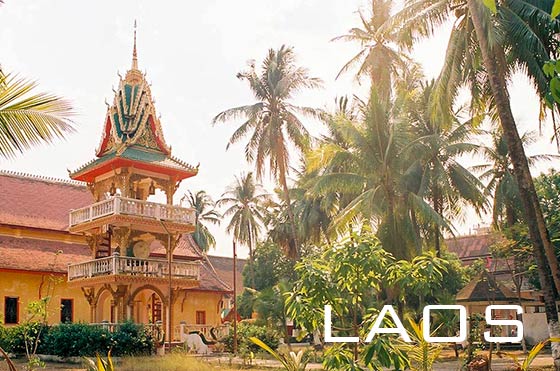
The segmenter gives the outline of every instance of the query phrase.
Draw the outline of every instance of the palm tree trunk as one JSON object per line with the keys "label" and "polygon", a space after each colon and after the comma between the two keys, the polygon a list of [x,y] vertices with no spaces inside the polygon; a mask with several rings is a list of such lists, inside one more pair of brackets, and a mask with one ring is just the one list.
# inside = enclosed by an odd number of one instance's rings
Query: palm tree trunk
{"label": "palm tree trunk", "polygon": [[248,244],[249,252],[250,270],[251,288],[255,290],[255,277],[254,258],[254,254],[252,240],[251,236],[252,236],[251,226],[249,225],[247,226],[248,232]]}
{"label": "palm tree trunk", "polygon": [[[433,198],[433,203],[434,211],[439,215],[443,217],[441,210],[441,202],[438,188],[436,187],[435,186]],[[436,223],[434,226],[435,247],[436,255],[437,257],[441,257],[440,234],[439,225]]]}
{"label": "palm tree trunk", "polygon": [[282,168],[279,175],[280,176],[280,180],[283,190],[285,200],[290,221],[293,241],[294,245],[294,251],[290,252],[290,258],[297,261],[300,257],[300,252],[296,229],[295,221],[295,217],[293,211],[286,178],[286,173]]}
{"label": "palm tree trunk", "polygon": [[[505,61],[503,49],[498,47],[490,48],[485,33],[480,12],[489,10],[483,9],[478,0],[468,0],[468,8],[480,46],[484,66],[488,73],[491,87],[503,132],[505,136],[509,152],[514,168],[514,173],[516,177],[523,206],[525,221],[528,225],[534,253],[539,271],[539,276],[544,296],[549,333],[550,337],[560,337],[560,328],[558,322],[558,313],[555,302],[555,286],[560,288],[558,272],[558,264],[548,234],[529,169],[522,142],[519,136],[509,101],[506,80],[498,61]],[[556,371],[560,369],[560,343],[552,343],[552,354]],[[547,274],[549,266],[552,274],[552,278]]]}
{"label": "palm tree trunk", "polygon": [[514,207],[512,205],[506,204],[505,208],[506,218],[506,224],[508,228],[514,227],[516,220]]}

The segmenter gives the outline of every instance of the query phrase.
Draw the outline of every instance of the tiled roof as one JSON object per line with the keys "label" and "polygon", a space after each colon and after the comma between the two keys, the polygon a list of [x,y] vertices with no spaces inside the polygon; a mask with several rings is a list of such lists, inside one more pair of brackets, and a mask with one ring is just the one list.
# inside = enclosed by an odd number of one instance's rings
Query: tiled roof
{"label": "tiled roof", "polygon": [[200,285],[197,289],[201,290],[218,291],[225,291],[232,292],[232,287],[218,275],[212,264],[207,257],[202,260],[201,275]]}
{"label": "tiled roof", "polygon": [[[31,175],[0,171],[0,224],[65,231],[67,230],[69,211],[92,203],[93,199],[87,188],[80,182],[68,181]],[[68,264],[78,263],[90,259],[91,253],[88,245],[26,238],[20,238],[0,235],[0,269],[7,269],[66,273]],[[191,235],[184,234],[178,244],[174,254],[175,259],[202,260],[200,290],[221,291],[231,291],[230,286],[222,280],[196,244]],[[151,253],[165,256],[165,251],[161,245]]]}
{"label": "tiled roof", "polygon": [[[190,260],[198,260],[202,258],[203,254],[190,234],[183,234],[176,247],[173,254],[174,258]],[[152,249],[151,254],[158,256],[166,256],[166,251],[164,246],[160,243],[156,241]]]}
{"label": "tiled roof", "polygon": [[3,236],[0,235],[0,268],[5,269],[67,273],[67,265],[90,259],[91,255],[89,247],[85,245],[51,241]]}
{"label": "tiled roof", "polygon": [[[211,263],[220,279],[228,284],[229,287],[233,288],[233,258],[228,257],[216,256],[212,256],[208,255],[207,258]],[[237,286],[236,289],[238,295],[243,291],[243,282],[242,273],[247,260],[243,259],[239,259],[238,257],[236,266],[237,270],[236,281]]]}
{"label": "tiled roof", "polygon": [[[489,274],[481,274],[480,276],[474,279],[461,290],[457,294],[455,299],[459,302],[482,302],[487,301],[500,302],[517,300],[517,295],[511,290],[505,286],[499,283]],[[522,300],[527,300],[526,296],[522,296]]]}
{"label": "tiled roof", "polygon": [[90,161],[71,172],[70,176],[73,178],[77,177],[82,173],[95,168],[111,160],[118,158],[144,163],[163,168],[167,168],[173,170],[191,172],[198,172],[197,168],[173,156],[170,156],[160,152],[156,152],[152,150],[142,148],[141,146],[132,146],[126,148],[122,153],[118,154],[114,151],[108,153],[96,159]]}
{"label": "tiled roof", "polygon": [[0,224],[4,224],[55,230],[67,230],[70,210],[82,207],[92,203],[93,199],[87,188],[82,183],[4,171],[0,171]]}
{"label": "tiled roof", "polygon": [[[10,269],[15,270],[66,273],[68,264],[73,264],[85,261],[91,259],[91,253],[88,245],[76,244],[71,244],[62,242],[13,237],[0,235],[0,269]],[[224,282],[220,278],[216,273],[208,260],[202,259],[200,275],[201,273],[200,286],[193,290],[203,290],[225,292],[230,292],[231,288]],[[192,260],[192,256],[181,255],[176,255],[176,259],[183,259],[187,258]],[[180,245],[185,244],[180,241]]]}
{"label": "tiled roof", "polygon": [[449,252],[456,253],[461,260],[472,260],[485,257],[490,256],[490,247],[494,242],[494,237],[490,234],[479,234],[477,235],[460,236],[454,238],[446,239],[445,243]]}

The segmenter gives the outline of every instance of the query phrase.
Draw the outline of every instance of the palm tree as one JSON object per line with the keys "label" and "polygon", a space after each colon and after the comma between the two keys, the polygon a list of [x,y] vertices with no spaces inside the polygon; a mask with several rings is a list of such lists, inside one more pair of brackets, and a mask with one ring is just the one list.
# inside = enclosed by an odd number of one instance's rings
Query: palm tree
{"label": "palm tree", "polygon": [[[439,119],[429,111],[429,105],[434,85],[434,80],[426,84],[422,83],[418,94],[412,96],[405,106],[406,113],[405,117],[410,123],[412,133],[416,139],[411,143],[410,148],[414,157],[418,159],[418,165],[423,169],[418,194],[430,200],[434,211],[444,218],[453,219],[460,215],[465,204],[473,206],[478,212],[483,211],[488,204],[483,185],[479,179],[457,161],[458,156],[471,153],[478,149],[477,145],[467,142],[473,130],[472,119],[461,124],[457,116],[458,112],[452,116],[450,122]],[[432,226],[435,249],[437,256],[441,257],[441,234],[440,227],[437,223]]]}
{"label": "palm tree", "polygon": [[70,119],[73,111],[69,102],[55,95],[44,93],[35,93],[37,83],[28,81],[24,79],[4,74],[0,68],[0,156],[6,158],[12,157],[17,153],[43,142],[51,143],[55,137],[62,137],[66,134],[73,131],[73,125]]}
{"label": "palm tree", "polygon": [[393,2],[392,0],[371,0],[371,15],[369,19],[360,11],[359,13],[362,25],[362,28],[355,27],[349,30],[348,34],[342,35],[333,39],[334,42],[340,40],[344,41],[357,42],[362,49],[343,66],[337,76],[337,78],[343,73],[348,71],[355,66],[359,65],[358,71],[356,75],[357,79],[366,74],[370,79],[372,85],[378,90],[379,97],[387,101],[391,95],[392,85],[396,75],[404,69],[408,63],[408,58],[401,52],[395,49],[395,41],[390,33],[378,32],[380,28],[390,15]]}
{"label": "palm tree", "polygon": [[377,227],[377,234],[384,248],[391,252],[398,259],[410,259],[421,251],[417,216],[421,215],[423,220],[450,227],[418,193],[418,184],[413,181],[419,178],[416,167],[405,149],[411,139],[407,121],[399,120],[402,107],[378,98],[376,91],[372,88],[372,93],[368,103],[361,103],[361,111],[356,120],[349,120],[342,115],[336,126],[332,125],[330,130],[335,130],[341,146],[333,142],[325,142],[310,155],[314,158],[322,158],[322,161],[311,161],[307,171],[322,170],[312,184],[310,192],[318,197],[336,193],[352,199],[340,210],[333,220],[334,228],[343,231],[353,224],[359,224],[361,218],[366,223],[373,222]]}
{"label": "palm tree", "polygon": [[240,243],[245,244],[249,249],[249,259],[251,270],[251,288],[255,288],[254,265],[254,246],[255,246],[263,227],[266,210],[265,204],[270,200],[270,195],[264,192],[261,185],[255,183],[252,172],[236,177],[235,183],[228,187],[226,191],[216,205],[219,207],[228,207],[222,216],[231,218],[227,227],[227,232],[233,234],[235,240]]}
{"label": "palm tree", "polygon": [[216,240],[208,228],[208,223],[216,225],[220,224],[221,216],[215,209],[215,204],[210,196],[204,191],[204,190],[200,190],[193,194],[190,190],[181,198],[181,203],[186,202],[188,206],[194,209],[196,214],[196,228],[192,235],[194,240],[204,253],[216,245]]}
{"label": "palm tree", "polygon": [[[405,8],[387,24],[387,28],[395,28],[400,35],[408,35],[407,41],[411,44],[415,38],[430,35],[437,26],[453,17],[457,16],[448,46],[445,64],[440,76],[440,96],[447,97],[443,101],[451,105],[460,85],[470,82],[473,98],[485,97],[495,108],[508,148],[524,212],[524,219],[528,226],[539,271],[539,275],[545,298],[545,304],[551,337],[558,337],[560,330],[558,326],[558,314],[554,298],[554,288],[560,288],[560,272],[554,249],[551,243],[530,172],[527,157],[511,109],[506,81],[516,64],[526,71],[543,98],[546,82],[542,68],[544,62],[555,52],[553,48],[555,44],[553,34],[559,30],[559,23],[550,19],[551,1],[533,2],[519,0],[508,2],[499,0],[496,17],[479,0],[453,1],[412,0],[405,4]],[[560,344],[554,342],[555,366],[560,370]],[[550,268],[552,279],[548,273]]]}
{"label": "palm tree", "polygon": [[282,46],[279,50],[270,49],[267,56],[264,60],[261,69],[257,70],[253,62],[250,66],[249,70],[238,74],[239,79],[247,81],[251,90],[258,102],[249,105],[232,108],[222,112],[212,119],[212,123],[224,122],[244,117],[244,121],[233,134],[230,139],[227,147],[237,142],[246,136],[250,137],[245,149],[247,162],[255,164],[257,179],[261,179],[267,167],[274,179],[278,181],[283,191],[283,197],[287,206],[292,228],[292,236],[295,242],[296,251],[291,252],[294,258],[299,257],[296,229],[287,180],[290,167],[290,159],[289,148],[291,146],[301,153],[308,148],[310,135],[300,120],[297,114],[319,116],[320,112],[314,108],[297,106],[290,102],[294,94],[302,89],[315,88],[321,86],[321,79],[310,77],[306,69],[296,66],[294,53],[291,47]]}
{"label": "palm tree", "polygon": [[[483,145],[479,147],[479,152],[488,163],[475,166],[473,170],[482,172],[480,178],[488,181],[487,188],[493,195],[493,224],[495,228],[499,228],[499,222],[505,215],[505,226],[512,227],[519,219],[518,211],[521,209],[521,202],[519,194],[519,190],[510,159],[506,142],[504,137],[500,130],[485,133],[490,137],[490,146]],[[533,132],[528,132],[520,136],[524,146],[529,145],[535,142],[538,136]],[[528,157],[529,166],[533,166],[537,161],[544,160],[548,161],[557,156],[547,155],[534,155]]]}

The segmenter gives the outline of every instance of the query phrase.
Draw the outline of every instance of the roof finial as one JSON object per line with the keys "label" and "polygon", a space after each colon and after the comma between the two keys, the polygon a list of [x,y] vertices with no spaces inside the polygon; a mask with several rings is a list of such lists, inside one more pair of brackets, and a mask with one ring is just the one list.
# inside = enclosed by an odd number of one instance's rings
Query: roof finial
{"label": "roof finial", "polygon": [[133,54],[132,65],[131,69],[134,70],[138,70],[137,52],[136,45],[136,33],[137,23],[135,19],[134,24],[134,39]]}

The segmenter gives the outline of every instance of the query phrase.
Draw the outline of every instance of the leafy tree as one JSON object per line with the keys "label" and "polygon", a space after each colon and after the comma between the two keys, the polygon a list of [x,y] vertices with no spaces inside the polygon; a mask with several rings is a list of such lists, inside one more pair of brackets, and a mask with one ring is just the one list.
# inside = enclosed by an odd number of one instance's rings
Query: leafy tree
{"label": "leafy tree", "polygon": [[294,241],[293,248],[289,255],[296,259],[299,255],[294,215],[288,185],[288,177],[290,166],[290,146],[300,153],[308,148],[310,135],[298,116],[301,114],[305,115],[318,116],[320,111],[309,107],[301,107],[291,103],[294,94],[303,89],[314,88],[321,86],[321,79],[310,77],[307,70],[295,64],[295,55],[291,47],[282,46],[278,50],[270,49],[260,69],[256,68],[254,62],[250,63],[249,69],[236,75],[239,79],[247,81],[252,92],[258,102],[248,105],[229,109],[220,113],[212,119],[212,123],[224,122],[243,118],[245,120],[233,134],[229,141],[228,146],[237,142],[246,136],[250,137],[245,149],[247,162],[255,164],[257,178],[261,180],[267,166],[271,174],[278,182],[283,191],[283,197],[291,223],[292,237]]}
{"label": "leafy tree", "polygon": [[236,304],[237,306],[237,312],[241,317],[246,319],[251,318],[254,310],[254,304],[256,299],[258,295],[258,291],[247,287],[245,287],[241,294],[237,296]]}
{"label": "leafy tree", "polygon": [[277,245],[269,241],[265,241],[258,245],[255,251],[254,260],[247,262],[243,271],[243,276],[244,286],[248,287],[248,283],[252,280],[251,272],[254,272],[255,285],[254,289],[260,291],[271,288],[278,284],[282,280],[295,280],[294,267],[294,262],[283,255]]}
{"label": "leafy tree", "polygon": [[[324,316],[324,305],[331,305],[333,316],[333,330],[337,330],[340,334],[359,336],[364,322],[368,317],[367,309],[373,305],[377,296],[381,295],[383,278],[388,266],[393,260],[392,256],[382,248],[378,241],[369,235],[354,235],[314,256],[308,256],[295,266],[300,278],[295,282],[294,287],[287,299],[287,308],[289,316],[294,319],[309,331],[322,328]],[[324,365],[329,369],[343,369],[341,363],[346,364],[358,362],[360,355],[357,343],[352,345],[351,356],[340,358],[346,352],[338,346],[336,352],[331,352]],[[401,354],[388,343],[384,343],[383,350],[378,349],[371,354],[367,363],[377,363],[373,353],[395,351],[395,354]],[[373,350],[387,339],[379,336],[372,344]],[[389,367],[394,364],[395,359],[391,358],[382,366]]]}
{"label": "leafy tree", "polygon": [[180,202],[186,201],[189,207],[193,208],[196,213],[196,228],[192,235],[195,241],[202,251],[206,252],[216,244],[216,240],[207,227],[208,223],[215,224],[220,224],[221,216],[215,209],[215,204],[210,196],[205,191],[201,190],[193,194],[191,191],[184,195]]}
{"label": "leafy tree", "polygon": [[232,233],[236,241],[246,245],[249,249],[249,263],[251,279],[246,286],[254,288],[256,284],[253,270],[254,254],[254,247],[262,231],[266,210],[265,203],[269,202],[270,196],[262,190],[262,186],[254,182],[253,174],[251,172],[237,177],[235,183],[228,188],[216,205],[220,207],[224,206],[227,208],[223,214],[224,217],[229,217],[230,221],[226,229],[227,233]]}
{"label": "leafy tree", "polygon": [[259,318],[265,321],[269,327],[276,329],[281,328],[285,340],[289,342],[287,323],[288,318],[285,303],[284,297],[290,290],[290,284],[286,281],[283,280],[274,286],[262,290],[257,297],[254,303],[254,311],[258,314]]}
{"label": "leafy tree", "polygon": [[73,113],[72,105],[67,101],[57,96],[46,93],[35,93],[37,83],[8,74],[4,74],[0,68],[0,156],[7,158],[12,157],[17,153],[43,142],[51,143],[55,137],[63,137],[74,130],[70,118]]}

